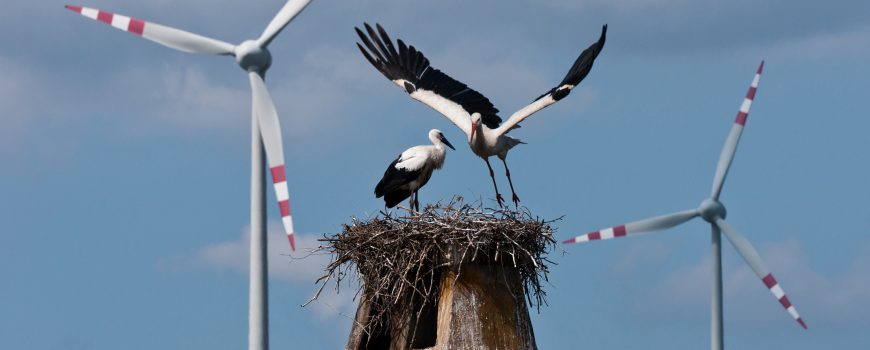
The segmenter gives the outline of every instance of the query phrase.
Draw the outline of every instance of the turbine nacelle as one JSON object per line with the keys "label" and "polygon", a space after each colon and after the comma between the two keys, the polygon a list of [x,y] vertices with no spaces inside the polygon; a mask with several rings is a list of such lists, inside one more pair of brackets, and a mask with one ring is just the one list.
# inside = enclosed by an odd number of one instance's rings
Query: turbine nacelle
{"label": "turbine nacelle", "polygon": [[701,202],[697,210],[700,216],[706,221],[710,223],[715,223],[717,218],[726,219],[727,212],[723,204],[720,202],[711,198],[708,198]]}
{"label": "turbine nacelle", "polygon": [[248,40],[235,47],[234,51],[234,55],[239,66],[246,71],[256,71],[262,73],[266,71],[271,66],[272,58],[268,49],[261,47],[255,40]]}
{"label": "turbine nacelle", "polygon": [[712,349],[722,349],[722,292],[720,235],[725,235],[743,259],[761,280],[766,287],[799,325],[806,330],[807,326],[777,281],[762,260],[757,251],[744,236],[727,224],[724,220],[727,214],[725,207],[718,199],[726,176],[734,157],[735,152],[757,89],[764,63],[762,60],[739,111],[720,155],[710,197],[701,202],[697,208],[636,221],[581,235],[564,241],[567,244],[618,238],[667,229],[681,224],[699,216],[711,224],[712,232],[711,242],[713,247],[713,271],[712,344]]}
{"label": "turbine nacelle", "polygon": [[[257,40],[249,40],[236,45],[223,41],[148,21],[93,8],[69,5],[64,8],[83,16],[173,49],[185,52],[225,56],[234,56],[237,62],[248,74],[252,90],[253,108],[252,118],[256,121],[255,127],[259,128],[259,137],[263,142],[252,142],[253,156],[256,160],[264,147],[276,194],[282,221],[292,250],[295,250],[293,223],[290,209],[285,166],[279,120],[274,104],[263,81],[265,73],[272,63],[272,57],[267,48],[269,44],[299,12],[305,8],[311,0],[287,0]],[[252,178],[252,188],[263,187],[254,184],[263,179]],[[257,168],[261,166],[253,163],[252,167]],[[258,205],[252,203],[252,208]]]}
{"label": "turbine nacelle", "polygon": [[248,74],[252,91],[252,129],[251,196],[251,246],[248,339],[249,349],[268,349],[268,328],[266,248],[266,214],[264,206],[265,188],[264,158],[268,163],[284,229],[292,251],[295,251],[293,222],[291,213],[288,187],[280,128],[277,112],[263,80],[266,70],[271,66],[272,58],[266,47],[311,0],[288,0],[271,21],[256,41],[249,40],[237,45],[167,26],[97,9],[66,4],[65,8],[86,17],[170,48],[184,52],[226,56],[234,56],[237,62]]}

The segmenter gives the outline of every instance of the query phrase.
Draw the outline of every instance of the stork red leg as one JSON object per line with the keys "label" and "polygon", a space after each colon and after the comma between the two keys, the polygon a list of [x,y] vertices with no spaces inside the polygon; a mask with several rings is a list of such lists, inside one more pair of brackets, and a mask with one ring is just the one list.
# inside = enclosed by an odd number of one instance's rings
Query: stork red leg
{"label": "stork red leg", "polygon": [[503,208],[503,204],[504,200],[498,190],[495,178],[494,177],[494,172],[488,160],[488,158],[484,158],[484,159],[489,170],[489,173],[492,179],[494,187],[496,194],[496,199],[500,207]]}
{"label": "stork red leg", "polygon": [[520,200],[516,193],[512,184],[511,176],[510,175],[510,171],[506,163],[506,159],[501,159],[504,165],[506,172],[506,176],[509,182],[510,187],[512,192],[512,200],[515,204],[515,208],[516,206],[518,209],[518,204]]}

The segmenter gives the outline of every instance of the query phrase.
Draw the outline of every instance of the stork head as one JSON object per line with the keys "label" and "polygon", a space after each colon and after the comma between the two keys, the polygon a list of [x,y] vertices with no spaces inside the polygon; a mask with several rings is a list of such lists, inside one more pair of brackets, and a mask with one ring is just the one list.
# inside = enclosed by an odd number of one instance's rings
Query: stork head
{"label": "stork head", "polygon": [[469,142],[473,142],[475,136],[481,126],[481,122],[482,118],[480,113],[475,112],[471,116],[471,133],[469,138]]}
{"label": "stork head", "polygon": [[429,133],[429,138],[432,143],[436,145],[442,144],[447,146],[452,149],[455,150],[454,146],[446,139],[441,131],[437,129],[432,129]]}

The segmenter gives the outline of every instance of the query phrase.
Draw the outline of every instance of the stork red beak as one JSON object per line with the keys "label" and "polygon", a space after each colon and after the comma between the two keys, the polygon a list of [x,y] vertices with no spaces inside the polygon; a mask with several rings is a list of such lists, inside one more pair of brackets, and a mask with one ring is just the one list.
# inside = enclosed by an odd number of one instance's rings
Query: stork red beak
{"label": "stork red beak", "polygon": [[478,123],[472,123],[472,127],[470,139],[469,141],[473,141],[476,133]]}

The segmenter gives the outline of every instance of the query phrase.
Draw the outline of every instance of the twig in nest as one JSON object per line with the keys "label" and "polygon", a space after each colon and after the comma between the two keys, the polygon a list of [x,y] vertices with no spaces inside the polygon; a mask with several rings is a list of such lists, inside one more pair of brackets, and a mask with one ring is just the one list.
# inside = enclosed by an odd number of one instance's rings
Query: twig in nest
{"label": "twig in nest", "polygon": [[411,311],[419,315],[421,310],[407,310],[412,299],[419,308],[437,297],[439,285],[438,273],[441,268],[448,265],[475,262],[506,265],[518,270],[529,304],[538,308],[547,303],[540,281],[547,279],[549,261],[545,254],[555,246],[551,222],[534,217],[525,207],[520,211],[503,210],[483,211],[480,207],[462,203],[462,198],[454,198],[450,203],[427,205],[423,212],[402,216],[381,212],[382,216],[366,220],[353,219],[352,223],[343,225],[342,232],[321,239],[325,244],[320,250],[333,255],[333,261],[327,266],[325,275],[317,281],[321,289],[332,279],[337,286],[346,278],[351,265],[356,266],[361,282],[358,290],[369,303],[369,318],[364,329],[368,334],[373,329],[389,324],[389,315]]}

